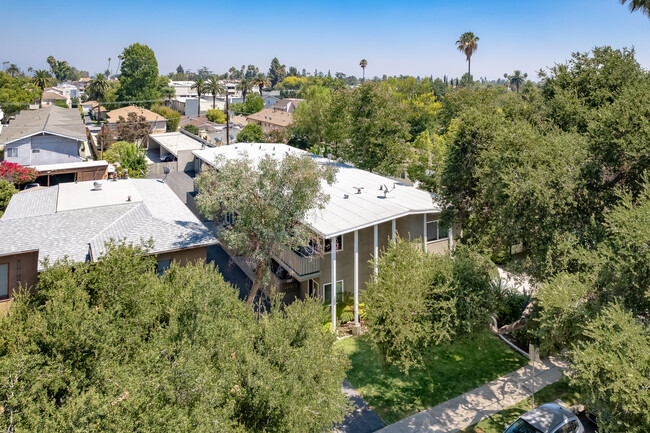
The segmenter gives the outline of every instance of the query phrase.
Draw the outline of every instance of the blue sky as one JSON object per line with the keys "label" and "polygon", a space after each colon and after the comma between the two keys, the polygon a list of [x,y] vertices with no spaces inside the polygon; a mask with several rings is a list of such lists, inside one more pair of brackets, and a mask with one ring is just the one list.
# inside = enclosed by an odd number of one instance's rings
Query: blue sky
{"label": "blue sky", "polygon": [[113,59],[112,68],[123,48],[134,42],[146,43],[155,51],[161,74],[173,71],[179,63],[194,71],[203,65],[220,74],[232,66],[253,63],[265,72],[275,55],[284,64],[306,69],[360,75],[359,60],[368,59],[367,75],[462,76],[467,66],[463,55],[455,49],[454,43],[463,32],[472,31],[480,37],[479,48],[471,60],[473,77],[497,78],[518,68],[534,78],[539,69],[567,60],[573,51],[586,51],[595,46],[635,47],[638,61],[650,70],[650,19],[639,12],[632,13],[617,0],[550,0],[527,2],[505,0],[483,1],[349,1],[331,0],[326,2],[270,1],[223,2],[217,1],[118,0],[99,2],[0,0],[4,40],[0,53],[0,61],[9,61],[22,67],[47,68],[46,57],[52,55],[92,74],[105,70],[109,56]]}

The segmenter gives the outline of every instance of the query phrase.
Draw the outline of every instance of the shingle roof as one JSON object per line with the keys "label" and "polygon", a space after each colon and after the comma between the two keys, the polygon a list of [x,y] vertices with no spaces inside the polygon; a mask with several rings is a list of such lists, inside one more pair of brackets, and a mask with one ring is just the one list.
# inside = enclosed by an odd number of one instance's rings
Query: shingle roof
{"label": "shingle roof", "polygon": [[[84,208],[79,206],[70,210],[56,210],[59,186],[25,191],[13,196],[7,209],[0,221],[0,255],[39,249],[39,270],[43,267],[40,261],[47,257],[51,260],[57,260],[66,256],[75,261],[84,261],[97,258],[105,253],[105,243],[112,239],[123,240],[128,243],[137,243],[153,239],[152,254],[216,244],[216,240],[211,233],[178,198],[165,183],[151,179],[131,179],[117,182],[122,183],[129,182],[142,198],[141,201],[117,203],[109,200],[109,205],[96,205]],[[111,182],[104,182],[103,188],[110,194]],[[79,182],[78,187],[87,184],[91,189],[93,182]],[[101,190],[92,194],[102,194]]]}
{"label": "shingle roof", "polygon": [[147,121],[163,121],[164,117],[151,111],[141,107],[133,106],[128,106],[113,110],[107,113],[109,123],[116,123],[121,115],[125,119],[129,118],[128,117],[129,113],[135,113],[139,116],[144,116]]}
{"label": "shingle roof", "polygon": [[34,216],[48,215],[56,212],[58,188],[38,188],[36,189],[23,191],[14,195],[11,200],[11,206],[8,206],[2,217],[3,220],[16,219]]}
{"label": "shingle roof", "polygon": [[291,113],[283,111],[270,109],[264,109],[247,117],[248,121],[264,122],[275,125],[280,126],[287,126],[293,123],[293,118]]}
{"label": "shingle roof", "polygon": [[68,109],[56,106],[50,106],[34,110],[24,110],[19,113],[14,120],[10,121],[9,125],[3,128],[0,134],[0,144],[6,144],[10,142],[42,132],[65,136],[82,141],[86,141],[86,128],[80,116],[78,109]]}

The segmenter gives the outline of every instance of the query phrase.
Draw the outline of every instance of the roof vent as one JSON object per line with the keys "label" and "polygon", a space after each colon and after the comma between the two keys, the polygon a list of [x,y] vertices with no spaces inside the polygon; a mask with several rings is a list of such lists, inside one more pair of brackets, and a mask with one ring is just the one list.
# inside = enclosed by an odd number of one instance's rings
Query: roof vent
{"label": "roof vent", "polygon": [[348,194],[344,194],[343,198],[346,199],[350,198],[349,197],[349,195]]}
{"label": "roof vent", "polygon": [[356,186],[354,187],[357,191],[356,190],[356,194],[361,194],[361,190],[365,188],[362,186]]}
{"label": "roof vent", "polygon": [[94,188],[93,190],[97,191],[101,191],[102,189],[102,183],[97,181],[93,183]]}

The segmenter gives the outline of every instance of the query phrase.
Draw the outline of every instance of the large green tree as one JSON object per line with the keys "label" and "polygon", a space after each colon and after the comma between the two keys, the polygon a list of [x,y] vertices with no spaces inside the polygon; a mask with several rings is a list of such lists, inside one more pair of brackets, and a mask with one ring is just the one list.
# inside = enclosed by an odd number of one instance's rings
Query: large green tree
{"label": "large green tree", "polygon": [[43,108],[42,107],[42,93],[44,89],[52,84],[52,76],[47,71],[43,70],[36,70],[32,79],[32,81],[41,91],[41,97],[39,101],[39,107]]}
{"label": "large green tree", "polygon": [[318,165],[310,156],[287,155],[280,162],[268,155],[256,163],[244,155],[239,159],[215,160],[218,170],[208,168],[197,179],[198,194],[197,203],[201,213],[211,218],[216,218],[227,212],[236,215],[234,223],[222,231],[222,238],[228,247],[253,260],[255,264],[255,276],[247,301],[249,305],[253,303],[266,275],[272,255],[280,255],[285,248],[297,248],[309,244],[311,236],[308,226],[303,223],[308,211],[323,207],[328,198],[321,190],[321,181],[333,183],[335,174],[331,167]]}
{"label": "large green tree", "polygon": [[572,367],[571,383],[578,388],[589,409],[597,415],[598,430],[614,433],[640,433],[650,431],[650,330],[647,323],[638,322],[635,317],[618,305],[614,304],[604,309],[598,317],[586,325],[585,334],[585,341],[575,346],[569,355]]}
{"label": "large green tree", "polygon": [[0,71],[0,99],[3,103],[1,108],[4,114],[4,119],[0,119],[4,121],[13,115],[28,107],[30,103],[40,98],[42,94],[42,90],[29,78],[20,77],[14,78],[5,72]]}
{"label": "large green tree", "polygon": [[278,83],[282,81],[286,76],[286,66],[281,64],[276,56],[271,62],[269,70],[268,77],[272,88]]}
{"label": "large green tree", "polygon": [[237,142],[263,142],[264,133],[261,126],[257,124],[250,123],[245,126],[239,133],[237,136]]}
{"label": "large green tree", "polygon": [[146,45],[135,43],[124,49],[121,55],[122,60],[119,79],[120,86],[117,92],[117,96],[120,101],[143,101],[134,103],[147,108],[160,99],[160,95],[157,88],[158,70],[158,64],[153,50]]}
{"label": "large green tree", "polygon": [[63,428],[68,431],[107,432],[141,431],[162,432],[187,430],[233,432],[319,432],[331,430],[349,408],[347,400],[340,390],[347,363],[340,352],[333,350],[334,335],[321,332],[319,318],[322,307],[316,300],[299,301],[281,309],[277,306],[266,313],[257,313],[240,301],[236,292],[213,266],[197,264],[180,267],[174,265],[159,277],[156,272],[156,259],[140,247],[112,245],[105,255],[90,263],[51,262],[41,274],[34,295],[20,294],[0,321],[0,423],[5,431],[59,432]]}

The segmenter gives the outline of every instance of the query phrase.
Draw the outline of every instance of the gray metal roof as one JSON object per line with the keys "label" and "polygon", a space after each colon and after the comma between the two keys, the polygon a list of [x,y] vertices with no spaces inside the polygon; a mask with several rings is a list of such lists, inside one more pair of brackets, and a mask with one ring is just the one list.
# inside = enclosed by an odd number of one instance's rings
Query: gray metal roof
{"label": "gray metal roof", "polygon": [[543,432],[550,432],[555,427],[567,420],[574,417],[572,412],[557,404],[553,403],[549,403],[538,406],[520,417],[534,427]]}
{"label": "gray metal roof", "polygon": [[14,120],[10,121],[9,125],[2,128],[0,135],[0,144],[5,144],[30,136],[43,132],[63,136],[82,141],[86,141],[86,128],[80,115],[78,109],[67,109],[53,105],[35,110],[24,110],[19,113]]}
{"label": "gray metal roof", "polygon": [[[97,200],[84,200],[83,193],[77,198],[79,202],[76,207],[69,210],[57,210],[58,202],[67,202],[70,198],[59,198],[60,185],[47,188],[28,190],[13,196],[5,213],[0,221],[0,255],[39,249],[39,270],[43,268],[40,261],[48,257],[52,262],[66,256],[75,261],[84,261],[97,258],[105,253],[105,243],[111,240],[122,240],[128,243],[137,243],[153,239],[152,254],[216,244],[216,240],[211,233],[177,197],[166,184],[154,179],[132,179],[115,182],[116,186],[122,184],[117,191],[121,194],[126,186],[132,188],[143,198],[139,201],[117,202],[111,190],[112,182],[104,182],[102,190],[91,190],[93,182],[81,182],[76,186],[81,187],[87,184],[89,194],[100,197],[106,192],[106,205],[98,204]],[[79,188],[67,190],[79,195]]]}

